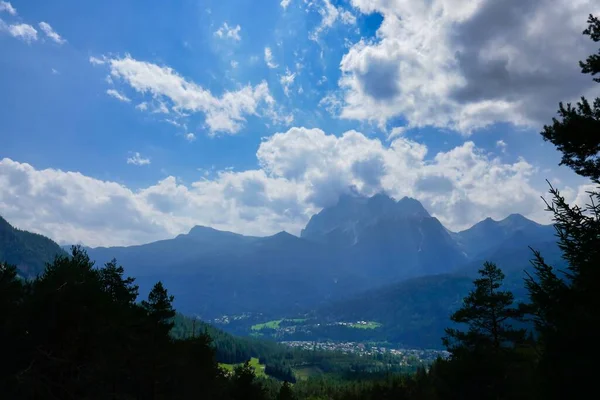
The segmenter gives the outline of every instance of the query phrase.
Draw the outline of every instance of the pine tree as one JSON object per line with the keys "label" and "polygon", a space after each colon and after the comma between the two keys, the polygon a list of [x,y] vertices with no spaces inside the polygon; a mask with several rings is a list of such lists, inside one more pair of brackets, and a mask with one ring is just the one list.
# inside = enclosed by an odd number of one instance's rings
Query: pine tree
{"label": "pine tree", "polygon": [[450,317],[453,322],[468,325],[468,330],[464,331],[454,328],[447,328],[443,342],[451,354],[452,373],[457,375],[451,379],[452,392],[459,398],[490,399],[517,398],[509,389],[511,384],[507,378],[512,365],[518,362],[516,347],[525,342],[526,330],[513,328],[510,323],[519,320],[523,317],[523,310],[513,306],[514,298],[512,292],[500,290],[505,274],[494,264],[487,261],[479,272],[482,277],[474,281],[475,289],[470,292],[463,301],[463,306]]}
{"label": "pine tree", "polygon": [[277,400],[294,400],[296,399],[291,386],[286,380],[281,387],[279,392],[277,396]]}
{"label": "pine tree", "polygon": [[452,321],[469,325],[469,329],[465,332],[451,328],[446,329],[447,336],[443,341],[451,353],[464,350],[473,351],[483,350],[496,352],[505,347],[512,347],[516,344],[524,341],[525,329],[515,329],[508,323],[510,320],[521,319],[523,315],[520,309],[512,307],[515,298],[511,292],[499,290],[505,277],[503,273],[494,263],[484,262],[484,268],[479,270],[481,278],[474,280],[475,290],[471,291],[464,300],[464,305],[451,316]]}
{"label": "pine tree", "polygon": [[245,363],[236,367],[234,371],[231,384],[232,384],[232,391],[231,396],[232,400],[261,400],[266,399],[266,392],[263,386],[256,378],[253,368],[248,360]]}
{"label": "pine tree", "polygon": [[[566,107],[560,102],[558,112],[560,119],[554,118],[552,125],[546,126],[541,134],[545,140],[552,143],[563,153],[561,163],[570,167],[578,174],[589,178],[596,183],[600,183],[600,159],[597,155],[600,151],[600,98],[596,98],[591,106],[587,99],[582,97],[575,108],[569,102]],[[594,75],[600,73],[600,48],[597,54],[590,55],[585,62],[579,61],[583,73]],[[587,35],[595,42],[600,42],[600,20],[590,14],[588,21],[588,28],[583,31],[583,35]],[[593,79],[600,84],[600,78]]]}
{"label": "pine tree", "polygon": [[122,266],[118,266],[115,259],[114,259],[104,265],[104,267],[100,271],[100,278],[104,287],[104,291],[108,293],[115,302],[121,303],[127,305],[132,305],[138,297],[138,286],[134,284],[135,279],[130,277],[124,278],[124,270]]}
{"label": "pine tree", "polygon": [[[600,190],[589,192],[590,202],[585,207],[571,206],[556,188],[550,186],[551,201],[547,203],[547,211],[552,212],[559,244],[568,268],[559,272],[546,263],[539,251],[534,253],[534,274],[526,279],[540,345],[539,376],[541,395],[547,399],[572,398],[576,390],[591,393],[595,388],[595,368],[599,355],[595,328],[600,322],[600,300],[597,291],[600,274]],[[560,105],[561,120],[553,119],[553,125],[544,127],[543,137],[554,144],[563,154],[561,164],[569,166],[578,174],[600,185],[600,98],[596,98],[592,107],[583,97],[576,109]],[[585,62],[579,62],[583,72],[593,75],[600,73],[600,48],[597,54],[589,56]],[[600,41],[600,20],[590,14],[587,28],[582,32],[596,42]],[[600,82],[600,78],[595,78],[595,82]]]}
{"label": "pine tree", "polygon": [[174,300],[174,296],[168,294],[167,290],[159,280],[150,292],[147,300],[141,302],[142,307],[152,319],[168,333],[174,325],[173,320],[176,314],[172,304]]}

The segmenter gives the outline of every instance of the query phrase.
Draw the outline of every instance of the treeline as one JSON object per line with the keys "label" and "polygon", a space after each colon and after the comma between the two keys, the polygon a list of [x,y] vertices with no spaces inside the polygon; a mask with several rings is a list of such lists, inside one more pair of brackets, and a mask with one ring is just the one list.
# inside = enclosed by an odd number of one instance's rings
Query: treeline
{"label": "treeline", "polygon": [[[274,381],[258,380],[248,361],[251,357],[259,357],[261,363],[266,364],[265,373],[281,381],[296,382],[293,366],[316,366],[320,371],[342,377],[346,372],[367,376],[406,370],[393,355],[365,356],[335,352],[294,349],[275,343],[249,338],[236,338],[200,321],[195,321],[176,313],[172,306],[173,298],[159,281],[144,300],[138,302],[138,289],[133,278],[125,277],[123,268],[113,261],[100,268],[95,267],[83,249],[73,246],[70,255],[58,255],[37,278],[27,281],[17,275],[16,267],[0,263],[0,340],[2,356],[0,363],[0,392],[12,399],[185,399],[199,397],[213,399],[271,399],[292,391],[291,387]],[[218,362],[240,364],[231,375],[219,367]]]}
{"label": "treeline", "polygon": [[[96,269],[83,250],[75,246],[70,255],[58,255],[40,276],[29,282],[19,278],[15,266],[1,264],[0,269],[0,390],[3,398],[18,399],[187,399],[201,397],[205,398],[232,399],[264,398],[265,388],[256,381],[253,370],[247,365],[237,368],[232,375],[227,375],[218,366],[209,336],[204,334],[178,339],[170,337],[175,312],[172,307],[172,298],[160,282],[156,284],[145,301],[137,302],[137,289],[133,279],[123,277],[123,268],[112,262]],[[260,397],[247,397],[254,392]]]}

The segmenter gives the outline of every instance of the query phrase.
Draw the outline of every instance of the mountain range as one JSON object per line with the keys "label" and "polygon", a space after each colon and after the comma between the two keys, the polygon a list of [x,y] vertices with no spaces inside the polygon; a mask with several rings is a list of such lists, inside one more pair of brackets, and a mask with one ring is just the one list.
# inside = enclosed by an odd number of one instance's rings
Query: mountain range
{"label": "mountain range", "polygon": [[156,280],[161,279],[176,296],[176,306],[183,312],[210,318],[226,314],[240,314],[246,312],[259,312],[271,315],[289,314],[317,307],[395,282],[437,274],[473,275],[486,259],[496,260],[501,264],[510,259],[509,269],[520,272],[528,265],[531,253],[527,246],[532,245],[546,249],[555,247],[554,228],[549,225],[541,225],[515,214],[500,221],[487,219],[462,232],[450,232],[415,199],[405,197],[397,201],[381,193],[369,198],[349,195],[341,196],[335,205],[325,208],[311,218],[299,237],[283,232],[267,237],[245,236],[201,226],[197,226],[175,238],[137,246],[86,249],[91,258],[102,264],[114,258],[125,267],[127,273],[136,277],[143,293]]}
{"label": "mountain range", "polygon": [[[182,312],[207,318],[250,312],[276,316],[298,313],[364,297],[365,290],[373,298],[373,292],[384,286],[386,293],[394,292],[389,285],[410,285],[411,280],[443,274],[449,275],[448,291],[453,292],[454,277],[462,279],[474,275],[484,260],[496,261],[517,283],[531,256],[530,245],[549,253],[553,257],[558,255],[553,226],[537,224],[516,213],[499,222],[488,218],[461,232],[453,232],[447,229],[415,199],[405,197],[397,201],[382,193],[369,198],[349,195],[341,196],[335,205],[325,208],[311,218],[299,237],[283,232],[267,237],[254,237],[198,226],[174,238],[135,246],[86,248],[90,258],[101,264],[116,258],[130,276],[134,276],[144,295],[157,280],[162,280],[176,298],[175,305]],[[41,252],[47,262],[49,254],[60,250],[54,242],[44,238],[49,247]],[[29,273],[39,271],[39,265],[27,261],[20,264],[21,269]],[[42,240],[40,235],[30,234],[33,243]],[[26,234],[11,227],[13,237]],[[5,239],[0,246],[0,257],[7,248]],[[384,309],[387,305],[370,302],[375,308]],[[443,285],[438,290],[446,290]]]}

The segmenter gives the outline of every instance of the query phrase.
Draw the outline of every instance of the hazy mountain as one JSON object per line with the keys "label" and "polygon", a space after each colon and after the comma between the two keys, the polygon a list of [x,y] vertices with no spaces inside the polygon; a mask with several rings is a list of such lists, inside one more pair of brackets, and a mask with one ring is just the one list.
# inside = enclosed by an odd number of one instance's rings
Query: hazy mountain
{"label": "hazy mountain", "polygon": [[551,225],[542,225],[528,219],[519,214],[513,214],[500,221],[495,221],[489,217],[466,230],[453,234],[455,240],[471,258],[487,253],[497,247],[507,245],[511,240],[517,245],[526,245],[542,242],[551,242],[555,241],[555,228]]}
{"label": "hazy mountain", "polygon": [[[313,216],[299,237],[283,232],[267,237],[254,237],[198,226],[174,238],[136,246],[87,248],[90,258],[101,264],[114,258],[125,267],[127,275],[136,277],[143,296],[157,280],[162,280],[176,297],[176,305],[181,311],[209,317],[246,312],[284,314],[313,307],[387,284],[429,275],[455,272],[472,277],[484,259],[501,259],[519,272],[532,255],[526,245],[538,243],[547,250],[553,246],[552,228],[534,223],[519,215],[513,215],[502,221],[484,220],[466,231],[451,233],[415,199],[405,198],[398,201],[382,194],[369,198],[345,195],[337,203]],[[31,267],[24,263],[24,270],[39,271]]]}
{"label": "hazy mountain", "polygon": [[342,195],[335,206],[325,208],[320,212],[312,217],[301,233],[301,237],[310,240],[342,245],[353,245],[358,241],[365,229],[374,225],[385,219],[401,219],[405,218],[418,219],[430,217],[429,214],[417,200],[406,197],[397,202],[382,193],[369,198],[350,195]]}
{"label": "hazy mountain", "polygon": [[46,262],[52,261],[55,256],[63,252],[60,246],[45,236],[17,229],[10,225],[5,219],[0,216],[0,262],[6,262],[17,266],[20,274],[25,277],[33,277],[40,273],[44,270]]}
{"label": "hazy mountain", "polygon": [[385,195],[379,194],[369,198],[346,195],[341,197],[336,205],[325,209],[313,216],[301,234],[302,238],[321,243],[340,249],[348,256],[348,262],[354,264],[360,269],[368,272],[367,279],[385,282],[403,279],[410,277],[451,271],[467,261],[467,257],[440,222],[429,214],[418,200],[406,197],[396,201]]}

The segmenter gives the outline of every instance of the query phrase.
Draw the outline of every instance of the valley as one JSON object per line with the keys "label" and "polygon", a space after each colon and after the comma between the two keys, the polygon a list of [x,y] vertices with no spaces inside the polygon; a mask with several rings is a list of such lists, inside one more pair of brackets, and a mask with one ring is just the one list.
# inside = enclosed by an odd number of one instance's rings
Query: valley
{"label": "valley", "polygon": [[[114,258],[135,279],[143,297],[159,279],[174,295],[174,306],[183,314],[206,321],[232,334],[286,342],[331,342],[386,343],[388,347],[414,349],[442,349],[443,328],[451,325],[449,315],[459,307],[483,261],[492,260],[506,271],[506,282],[518,298],[524,296],[522,281],[532,255],[528,246],[541,250],[552,263],[561,264],[560,252],[555,244],[554,227],[541,225],[514,213],[499,222],[488,218],[461,232],[450,232],[416,200],[406,197],[397,201],[383,194],[370,197],[342,195],[337,203],[313,216],[298,237],[283,232],[267,237],[254,237],[197,226],[175,238],[136,246],[84,249],[99,267]],[[17,231],[5,229],[4,238],[15,237]]]}

